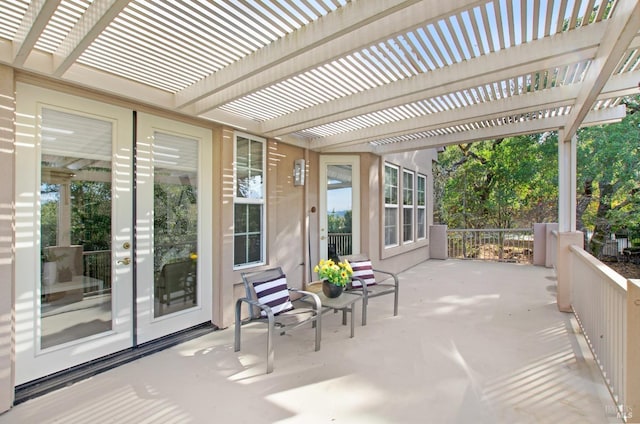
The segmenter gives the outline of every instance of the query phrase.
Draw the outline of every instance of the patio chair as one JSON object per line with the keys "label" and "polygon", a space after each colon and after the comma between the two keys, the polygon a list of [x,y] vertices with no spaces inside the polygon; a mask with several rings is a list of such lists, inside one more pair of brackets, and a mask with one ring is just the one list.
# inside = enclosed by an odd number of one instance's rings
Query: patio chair
{"label": "patio chair", "polygon": [[[244,273],[241,274],[247,296],[237,300],[235,307],[235,338],[234,351],[239,352],[241,343],[241,326],[251,322],[260,322],[267,323],[267,373],[271,373],[274,368],[273,334],[277,329],[282,336],[287,331],[296,329],[310,322],[315,330],[315,351],[320,351],[322,306],[317,294],[287,287],[286,277],[281,268],[277,267],[261,271]],[[243,302],[247,304],[248,318],[242,320],[241,311]]]}
{"label": "patio chair", "polygon": [[156,296],[159,300],[160,310],[162,314],[163,305],[170,306],[172,301],[180,298],[184,304],[189,299],[196,303],[194,282],[192,273],[193,269],[193,264],[191,259],[165,264],[163,266],[156,284]]}
{"label": "patio chair", "polygon": [[349,261],[353,270],[352,280],[351,284],[347,286],[347,290],[358,291],[362,291],[363,295],[362,318],[362,326],[366,325],[367,319],[367,308],[369,299],[376,297],[393,294],[394,298],[394,316],[398,315],[398,304],[399,282],[397,275],[388,271],[373,269],[371,261],[367,255],[361,254],[355,254],[340,257],[341,261],[345,260]]}

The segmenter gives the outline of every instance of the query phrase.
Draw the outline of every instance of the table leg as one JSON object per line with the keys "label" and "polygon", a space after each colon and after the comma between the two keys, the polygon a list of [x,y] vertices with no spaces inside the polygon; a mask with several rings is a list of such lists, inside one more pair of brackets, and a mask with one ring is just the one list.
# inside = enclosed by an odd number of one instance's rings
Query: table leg
{"label": "table leg", "polygon": [[355,303],[356,302],[352,303],[350,310],[351,310],[351,333],[350,337],[352,338],[354,337],[354,333],[355,311]]}

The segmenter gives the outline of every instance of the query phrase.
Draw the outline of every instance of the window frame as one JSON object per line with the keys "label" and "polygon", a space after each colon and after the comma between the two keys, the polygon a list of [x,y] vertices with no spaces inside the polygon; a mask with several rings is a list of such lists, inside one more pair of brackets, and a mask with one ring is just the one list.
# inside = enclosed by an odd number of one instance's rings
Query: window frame
{"label": "window frame", "polygon": [[[414,208],[415,204],[415,178],[416,172],[414,171],[402,168],[402,183],[401,187],[402,193],[402,218],[401,222],[402,232],[402,244],[409,244],[415,242],[415,218],[416,216]],[[407,220],[407,213],[411,215]]]}
{"label": "window frame", "polygon": [[[423,240],[427,238],[427,176],[423,174],[418,173],[416,177],[416,240]],[[423,181],[423,188],[420,187],[420,181]],[[421,204],[421,194],[422,196],[423,204]],[[420,219],[421,211],[422,213],[422,219]],[[422,228],[422,234],[420,233]]]}
{"label": "window frame", "polygon": [[[400,234],[399,235],[400,227],[399,207],[400,197],[400,181],[399,177],[400,173],[400,167],[387,162],[384,162],[384,190],[383,194],[384,198],[384,214],[383,223],[384,245],[385,249],[391,248],[399,246]],[[387,235],[387,217],[391,210],[395,210],[394,214],[395,218],[395,240],[388,242]],[[389,182],[387,176],[387,169],[394,170],[396,181],[394,186],[390,186],[395,189],[395,203],[388,203],[387,200],[392,200],[393,196],[387,197],[387,191],[389,186]]]}
{"label": "window frame", "polygon": [[[267,181],[267,140],[263,138],[240,132],[234,132],[233,171],[233,269],[236,270],[263,265],[266,263],[266,237],[267,209],[266,205]],[[253,142],[261,144],[261,148],[262,156],[260,166],[261,185],[259,196],[255,197],[249,196],[246,197],[238,196],[238,186],[239,182],[238,171],[244,168],[239,165],[238,156],[238,144],[241,138],[249,141],[249,146],[248,150],[250,155],[252,150],[251,146]],[[260,205],[260,222],[258,231],[249,231],[237,232],[236,224],[237,222],[237,207],[240,205]],[[236,263],[236,238],[243,234],[246,242],[251,235],[259,233],[260,246],[259,259],[254,261],[247,261],[249,256],[248,247],[248,242],[245,246],[245,262]],[[250,177],[256,175],[250,171],[258,169],[252,166],[250,156],[248,156],[246,165],[247,173]],[[251,214],[248,210],[245,219],[248,227],[249,218]]]}

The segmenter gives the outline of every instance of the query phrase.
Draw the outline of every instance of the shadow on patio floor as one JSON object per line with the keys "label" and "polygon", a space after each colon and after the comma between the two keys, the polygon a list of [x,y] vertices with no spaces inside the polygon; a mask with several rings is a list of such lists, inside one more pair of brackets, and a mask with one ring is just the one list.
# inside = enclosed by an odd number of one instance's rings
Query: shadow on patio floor
{"label": "shadow on patio floor", "polygon": [[505,423],[600,423],[617,422],[610,397],[572,316],[557,310],[554,291],[548,289],[553,270],[525,265],[449,260],[426,262],[401,274],[400,315],[393,318],[391,298],[371,299],[368,325],[361,328],[359,312],[355,337],[350,340],[348,328],[341,325],[341,314],[326,314],[323,320],[322,350],[313,351],[313,331],[300,330],[275,339],[275,373],[265,375],[265,327],[256,324],[243,328],[243,351],[233,353],[233,328],[220,330],[144,358],[19,405],[0,417],[0,423],[83,423],[87,422],[184,423],[224,422],[247,423]]}

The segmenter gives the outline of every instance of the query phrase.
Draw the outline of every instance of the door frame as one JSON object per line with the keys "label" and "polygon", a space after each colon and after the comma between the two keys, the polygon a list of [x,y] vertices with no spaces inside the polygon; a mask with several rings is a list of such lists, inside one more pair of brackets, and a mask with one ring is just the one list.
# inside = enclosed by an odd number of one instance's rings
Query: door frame
{"label": "door frame", "polygon": [[[125,241],[131,242],[132,232],[131,214],[132,202],[132,178],[124,177],[131,172],[132,155],[131,136],[133,129],[132,114],[130,110],[96,101],[18,82],[16,86],[16,128],[16,169],[23,170],[15,185],[17,238],[15,257],[16,269],[21,270],[21,278],[16,279],[15,306],[17,312],[15,322],[16,351],[15,368],[15,384],[18,385],[91,360],[131,347],[132,341],[132,265],[117,267],[117,261],[129,256],[131,252],[121,247]],[[112,198],[121,197],[121,203],[112,202],[112,270],[119,270],[112,273],[112,330],[104,332],[44,349],[40,347],[41,292],[40,267],[40,164],[41,158],[40,119],[42,107],[50,108],[113,122],[112,147]]]}

